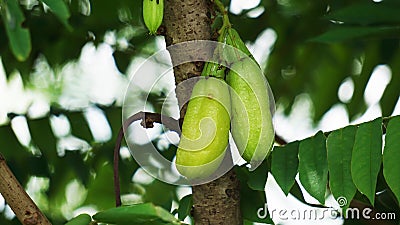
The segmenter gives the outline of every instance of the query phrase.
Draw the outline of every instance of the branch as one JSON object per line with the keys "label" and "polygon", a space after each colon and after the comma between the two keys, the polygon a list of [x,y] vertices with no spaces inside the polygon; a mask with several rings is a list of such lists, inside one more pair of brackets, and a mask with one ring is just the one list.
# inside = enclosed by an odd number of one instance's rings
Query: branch
{"label": "branch", "polygon": [[51,225],[51,224],[46,217],[40,210],[37,206],[25,191],[12,172],[7,165],[5,160],[1,154],[0,155],[0,193],[4,196],[5,200],[17,217],[20,222],[25,225]]}
{"label": "branch", "polygon": [[180,126],[183,120],[176,120],[171,117],[156,113],[146,112],[141,111],[131,116],[125,121],[124,121],[123,125],[120,129],[117,137],[114,149],[113,161],[114,179],[114,186],[116,206],[118,207],[122,204],[121,200],[120,191],[119,174],[118,170],[119,166],[119,153],[124,135],[124,133],[133,122],[141,120],[141,125],[145,128],[153,128],[155,123],[162,124],[170,130],[174,131],[180,135],[181,131]]}

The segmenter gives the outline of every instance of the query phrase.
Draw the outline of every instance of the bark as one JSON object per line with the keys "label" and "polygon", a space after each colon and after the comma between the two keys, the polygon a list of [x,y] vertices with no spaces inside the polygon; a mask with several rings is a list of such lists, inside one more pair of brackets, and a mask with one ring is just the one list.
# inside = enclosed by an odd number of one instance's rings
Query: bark
{"label": "bark", "polygon": [[236,225],[243,224],[241,216],[240,205],[240,197],[239,182],[233,169],[218,179],[206,184],[195,186],[192,189],[193,195],[195,224],[208,225],[225,225],[223,224]]}
{"label": "bark", "polygon": [[[233,170],[232,170],[215,181],[205,184],[192,187],[194,206],[193,214],[195,221],[195,225],[222,224],[238,225],[243,223],[240,210],[239,182]],[[210,2],[207,0],[166,0],[164,16],[165,37],[167,46],[187,41],[196,40],[211,40]],[[200,75],[204,64],[200,62],[194,62],[192,63],[186,63],[175,67],[174,70],[175,81],[177,85],[183,81],[192,77]],[[177,86],[176,93],[179,106],[182,107],[180,114],[182,119],[186,111],[186,106],[182,106],[186,99],[190,98],[191,90],[189,87],[185,87]],[[177,53],[170,52],[172,61],[180,56]],[[192,54],[199,54],[197,51]]]}
{"label": "bark", "polygon": [[39,209],[20,184],[15,177],[7,165],[5,160],[0,154],[0,192],[21,223],[25,225],[52,225],[45,216]]}
{"label": "bark", "polygon": [[[186,1],[182,0],[165,0],[164,24],[166,32],[165,40],[168,46],[186,41],[197,40],[209,40],[211,37],[211,30],[209,14],[209,6],[207,0],[190,0]],[[200,75],[203,67],[203,63],[185,63],[174,68],[175,81],[177,85],[187,79]],[[191,94],[191,89],[187,86],[182,85],[177,87],[176,92],[179,106],[182,107],[181,112],[181,118],[184,117],[186,110],[186,106],[182,106],[185,99],[189,99]],[[173,63],[175,58],[179,57],[179,54],[170,53]],[[197,54],[195,51],[193,54]]]}

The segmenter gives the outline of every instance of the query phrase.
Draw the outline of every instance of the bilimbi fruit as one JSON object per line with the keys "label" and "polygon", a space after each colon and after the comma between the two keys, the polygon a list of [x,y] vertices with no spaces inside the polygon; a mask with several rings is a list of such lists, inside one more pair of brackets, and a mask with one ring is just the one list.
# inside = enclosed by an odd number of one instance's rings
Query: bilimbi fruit
{"label": "bilimbi fruit", "polygon": [[256,161],[262,161],[269,153],[274,141],[274,131],[272,121],[272,117],[270,109],[268,87],[265,78],[256,63],[251,58],[245,58],[233,64],[227,76],[227,82],[235,93],[231,94],[232,108],[231,131],[234,140],[242,156],[247,162]]}
{"label": "bilimbi fruit", "polygon": [[164,0],[143,0],[143,14],[144,22],[150,33],[151,35],[156,34],[157,31],[162,22],[163,18],[164,6]]}
{"label": "bilimbi fruit", "polygon": [[272,120],[271,100],[272,96],[270,96],[268,83],[259,66],[241,39],[238,33],[233,28],[229,28],[228,32],[227,43],[235,48],[230,53],[230,60],[233,60],[228,74],[226,78],[227,82],[231,88],[231,103],[232,107],[231,130],[232,135],[242,157],[248,162],[262,161],[269,154],[274,142],[274,130]]}
{"label": "bilimbi fruit", "polygon": [[184,119],[182,127],[182,133],[176,156],[176,165],[179,172],[188,179],[205,178],[214,173],[220,165],[224,157],[228,143],[230,123],[230,97],[228,87],[224,80],[213,77],[207,77],[201,76],[199,81],[194,86]]}

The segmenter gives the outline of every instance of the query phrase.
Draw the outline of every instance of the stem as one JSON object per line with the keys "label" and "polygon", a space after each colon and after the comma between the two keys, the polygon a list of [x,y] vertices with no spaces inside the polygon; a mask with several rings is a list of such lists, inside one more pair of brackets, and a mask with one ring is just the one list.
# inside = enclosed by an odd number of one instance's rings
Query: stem
{"label": "stem", "polygon": [[225,29],[230,28],[231,26],[231,22],[230,24],[228,13],[225,8],[225,7],[221,1],[219,0],[214,0],[214,3],[220,13],[222,14],[223,18],[223,24],[221,28],[218,32],[221,35]]}

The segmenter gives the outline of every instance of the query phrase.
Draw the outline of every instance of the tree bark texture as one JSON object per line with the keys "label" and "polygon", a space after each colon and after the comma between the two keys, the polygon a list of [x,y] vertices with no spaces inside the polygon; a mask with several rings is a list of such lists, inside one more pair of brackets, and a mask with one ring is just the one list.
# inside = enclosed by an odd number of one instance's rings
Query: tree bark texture
{"label": "tree bark texture", "polygon": [[28,195],[20,184],[7,165],[5,160],[0,154],[0,192],[3,196],[5,200],[17,217],[20,222],[24,225],[52,225],[45,216],[39,209],[33,201]]}
{"label": "tree bark texture", "polygon": [[[166,35],[165,37],[167,46],[183,42],[195,40],[209,40],[211,37],[211,30],[209,14],[209,2],[206,0],[165,0],[164,25],[166,29]],[[199,62],[197,63],[187,63],[176,66],[174,70],[175,81],[177,85],[183,81],[196,76],[200,75],[203,67],[203,63]],[[185,99],[190,99],[191,91],[187,85],[177,86],[176,93],[179,106],[182,107],[180,115],[182,119],[186,111],[186,106],[182,106]],[[179,53],[175,54],[170,52],[172,60],[174,63],[174,58],[179,57]]]}
{"label": "tree bark texture", "polygon": [[[233,225],[243,224],[240,209],[239,181],[236,176],[235,172],[232,170],[218,179],[206,184],[195,186],[192,187],[194,206],[193,214],[196,225],[218,225],[222,224]],[[164,22],[166,39],[167,46],[187,41],[196,40],[211,40],[211,22],[210,18],[211,2],[208,0],[166,0],[165,3]],[[174,70],[175,81],[177,86],[176,91],[179,106],[182,107],[180,113],[182,119],[186,111],[186,106],[182,106],[186,99],[190,99],[191,89],[185,85],[185,88],[178,85],[187,79],[200,75],[203,67],[203,62],[192,62],[176,66]],[[170,52],[173,63],[175,58],[179,57],[178,53]],[[197,51],[192,54],[198,54]]]}

